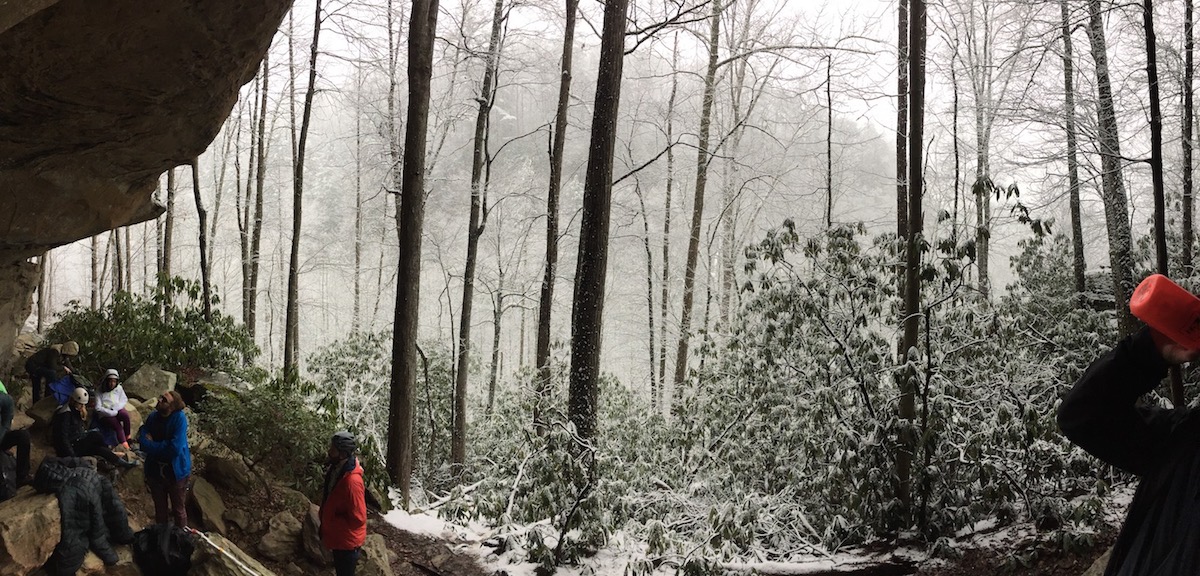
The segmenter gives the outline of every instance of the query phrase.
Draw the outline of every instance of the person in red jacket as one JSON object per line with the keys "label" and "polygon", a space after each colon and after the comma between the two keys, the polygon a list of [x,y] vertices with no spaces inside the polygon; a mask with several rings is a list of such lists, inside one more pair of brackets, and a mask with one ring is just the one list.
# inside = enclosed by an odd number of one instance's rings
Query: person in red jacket
{"label": "person in red jacket", "polygon": [[365,542],[367,517],[362,467],[355,456],[357,448],[356,440],[350,432],[340,431],[332,436],[327,453],[327,463],[320,514],[320,533],[322,545],[332,551],[336,576],[354,576],[356,564],[360,554],[360,548]]}

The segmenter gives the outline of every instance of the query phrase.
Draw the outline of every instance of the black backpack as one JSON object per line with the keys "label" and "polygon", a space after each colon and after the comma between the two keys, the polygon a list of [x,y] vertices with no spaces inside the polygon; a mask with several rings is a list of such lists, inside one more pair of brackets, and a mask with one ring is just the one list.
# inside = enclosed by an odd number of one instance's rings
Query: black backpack
{"label": "black backpack", "polygon": [[16,466],[16,459],[6,451],[0,451],[0,503],[15,496],[17,489]]}
{"label": "black backpack", "polygon": [[185,530],[169,524],[154,524],[134,534],[134,540],[131,547],[134,561],[143,574],[152,574],[158,576],[185,576],[191,568],[191,559],[195,546],[195,537]]}

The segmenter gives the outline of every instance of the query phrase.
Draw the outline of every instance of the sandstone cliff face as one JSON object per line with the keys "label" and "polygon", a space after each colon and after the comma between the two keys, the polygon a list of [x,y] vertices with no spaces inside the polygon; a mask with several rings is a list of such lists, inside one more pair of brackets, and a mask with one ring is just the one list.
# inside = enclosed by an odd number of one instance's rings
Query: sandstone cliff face
{"label": "sandstone cliff face", "polygon": [[0,0],[0,286],[22,286],[0,294],[0,353],[10,348],[19,323],[29,316],[28,267],[19,264],[48,249],[115,228],[157,217],[163,210],[151,198],[158,178],[167,169],[187,162],[208,148],[236,101],[239,87],[251,80],[291,2],[287,0],[104,0]]}

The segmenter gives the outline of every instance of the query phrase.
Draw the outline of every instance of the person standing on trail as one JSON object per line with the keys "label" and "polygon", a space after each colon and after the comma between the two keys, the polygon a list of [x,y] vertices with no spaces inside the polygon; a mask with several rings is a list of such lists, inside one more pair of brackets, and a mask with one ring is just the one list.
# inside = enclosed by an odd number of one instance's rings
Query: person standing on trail
{"label": "person standing on trail", "polygon": [[26,360],[25,367],[30,379],[33,403],[36,404],[46,392],[48,385],[73,371],[68,358],[79,355],[79,345],[74,341],[68,341],[62,344],[56,344],[45,348],[35,353]]}
{"label": "person standing on trail", "polygon": [[162,394],[158,399],[155,411],[151,412],[139,431],[138,445],[145,455],[144,470],[147,485],[151,493],[155,508],[155,523],[166,524],[169,516],[174,518],[176,528],[187,528],[186,495],[192,469],[192,462],[188,440],[188,419],[183,411],[185,404],[178,391],[170,390]]}
{"label": "person standing on trail", "polygon": [[355,456],[357,449],[356,440],[350,432],[340,431],[332,436],[327,452],[326,469],[320,509],[320,535],[322,545],[332,552],[336,576],[354,576],[356,564],[360,554],[360,548],[365,542],[367,517],[362,467]]}
{"label": "person standing on trail", "polygon": [[1200,359],[1200,320],[1194,316],[1200,304],[1192,294],[1156,274],[1142,282],[1131,297],[1130,310],[1149,325],[1118,342],[1116,346],[1093,362],[1063,400],[1056,415],[1061,430],[1074,443],[1106,463],[1141,477],[1103,575],[1107,576],[1200,575],[1200,472],[1200,411],[1188,407],[1164,408],[1154,403],[1142,404],[1138,399],[1155,388],[1167,374],[1169,367]]}

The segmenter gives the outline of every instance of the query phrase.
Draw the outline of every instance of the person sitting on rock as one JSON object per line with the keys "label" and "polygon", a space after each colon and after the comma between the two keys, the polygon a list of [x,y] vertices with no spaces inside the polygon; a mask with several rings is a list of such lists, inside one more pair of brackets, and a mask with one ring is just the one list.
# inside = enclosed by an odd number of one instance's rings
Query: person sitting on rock
{"label": "person sitting on rock", "polygon": [[116,441],[115,446],[120,446],[127,455],[130,451],[129,441],[131,423],[129,414],[126,409],[128,398],[119,380],[119,372],[114,369],[108,369],[101,384],[95,407],[97,418],[100,424],[114,431]]}
{"label": "person sitting on rock", "polygon": [[16,457],[15,478],[17,486],[27,484],[31,481],[30,472],[30,434],[25,430],[13,430],[12,426],[15,410],[15,402],[8,393],[4,385],[0,382],[0,451],[6,451],[16,446]]}
{"label": "person sitting on rock", "polygon": [[363,470],[355,455],[357,449],[356,440],[350,432],[340,431],[332,436],[327,452],[327,464],[320,508],[320,525],[319,530],[322,546],[331,550],[336,576],[354,576],[356,564],[360,554],[360,548],[365,542],[367,516],[363,478]]}
{"label": "person sitting on rock", "polygon": [[186,494],[192,468],[192,464],[188,440],[188,420],[183,411],[185,404],[178,391],[171,390],[163,393],[158,399],[155,411],[150,414],[139,430],[138,441],[145,458],[145,477],[155,505],[155,523],[166,524],[169,517],[173,517],[176,527],[187,528]]}
{"label": "person sitting on rock", "polygon": [[115,468],[130,468],[136,466],[136,462],[120,458],[109,448],[98,430],[85,428],[85,423],[89,421],[88,405],[90,400],[88,392],[82,388],[76,388],[67,403],[58,407],[51,422],[51,428],[54,447],[57,457],[75,457],[92,456],[100,458]]}
{"label": "person sitting on rock", "polygon": [[26,360],[25,367],[30,379],[33,403],[37,403],[44,394],[49,395],[48,388],[50,383],[72,372],[69,358],[79,355],[79,345],[74,341],[67,342],[50,346],[38,351]]}

